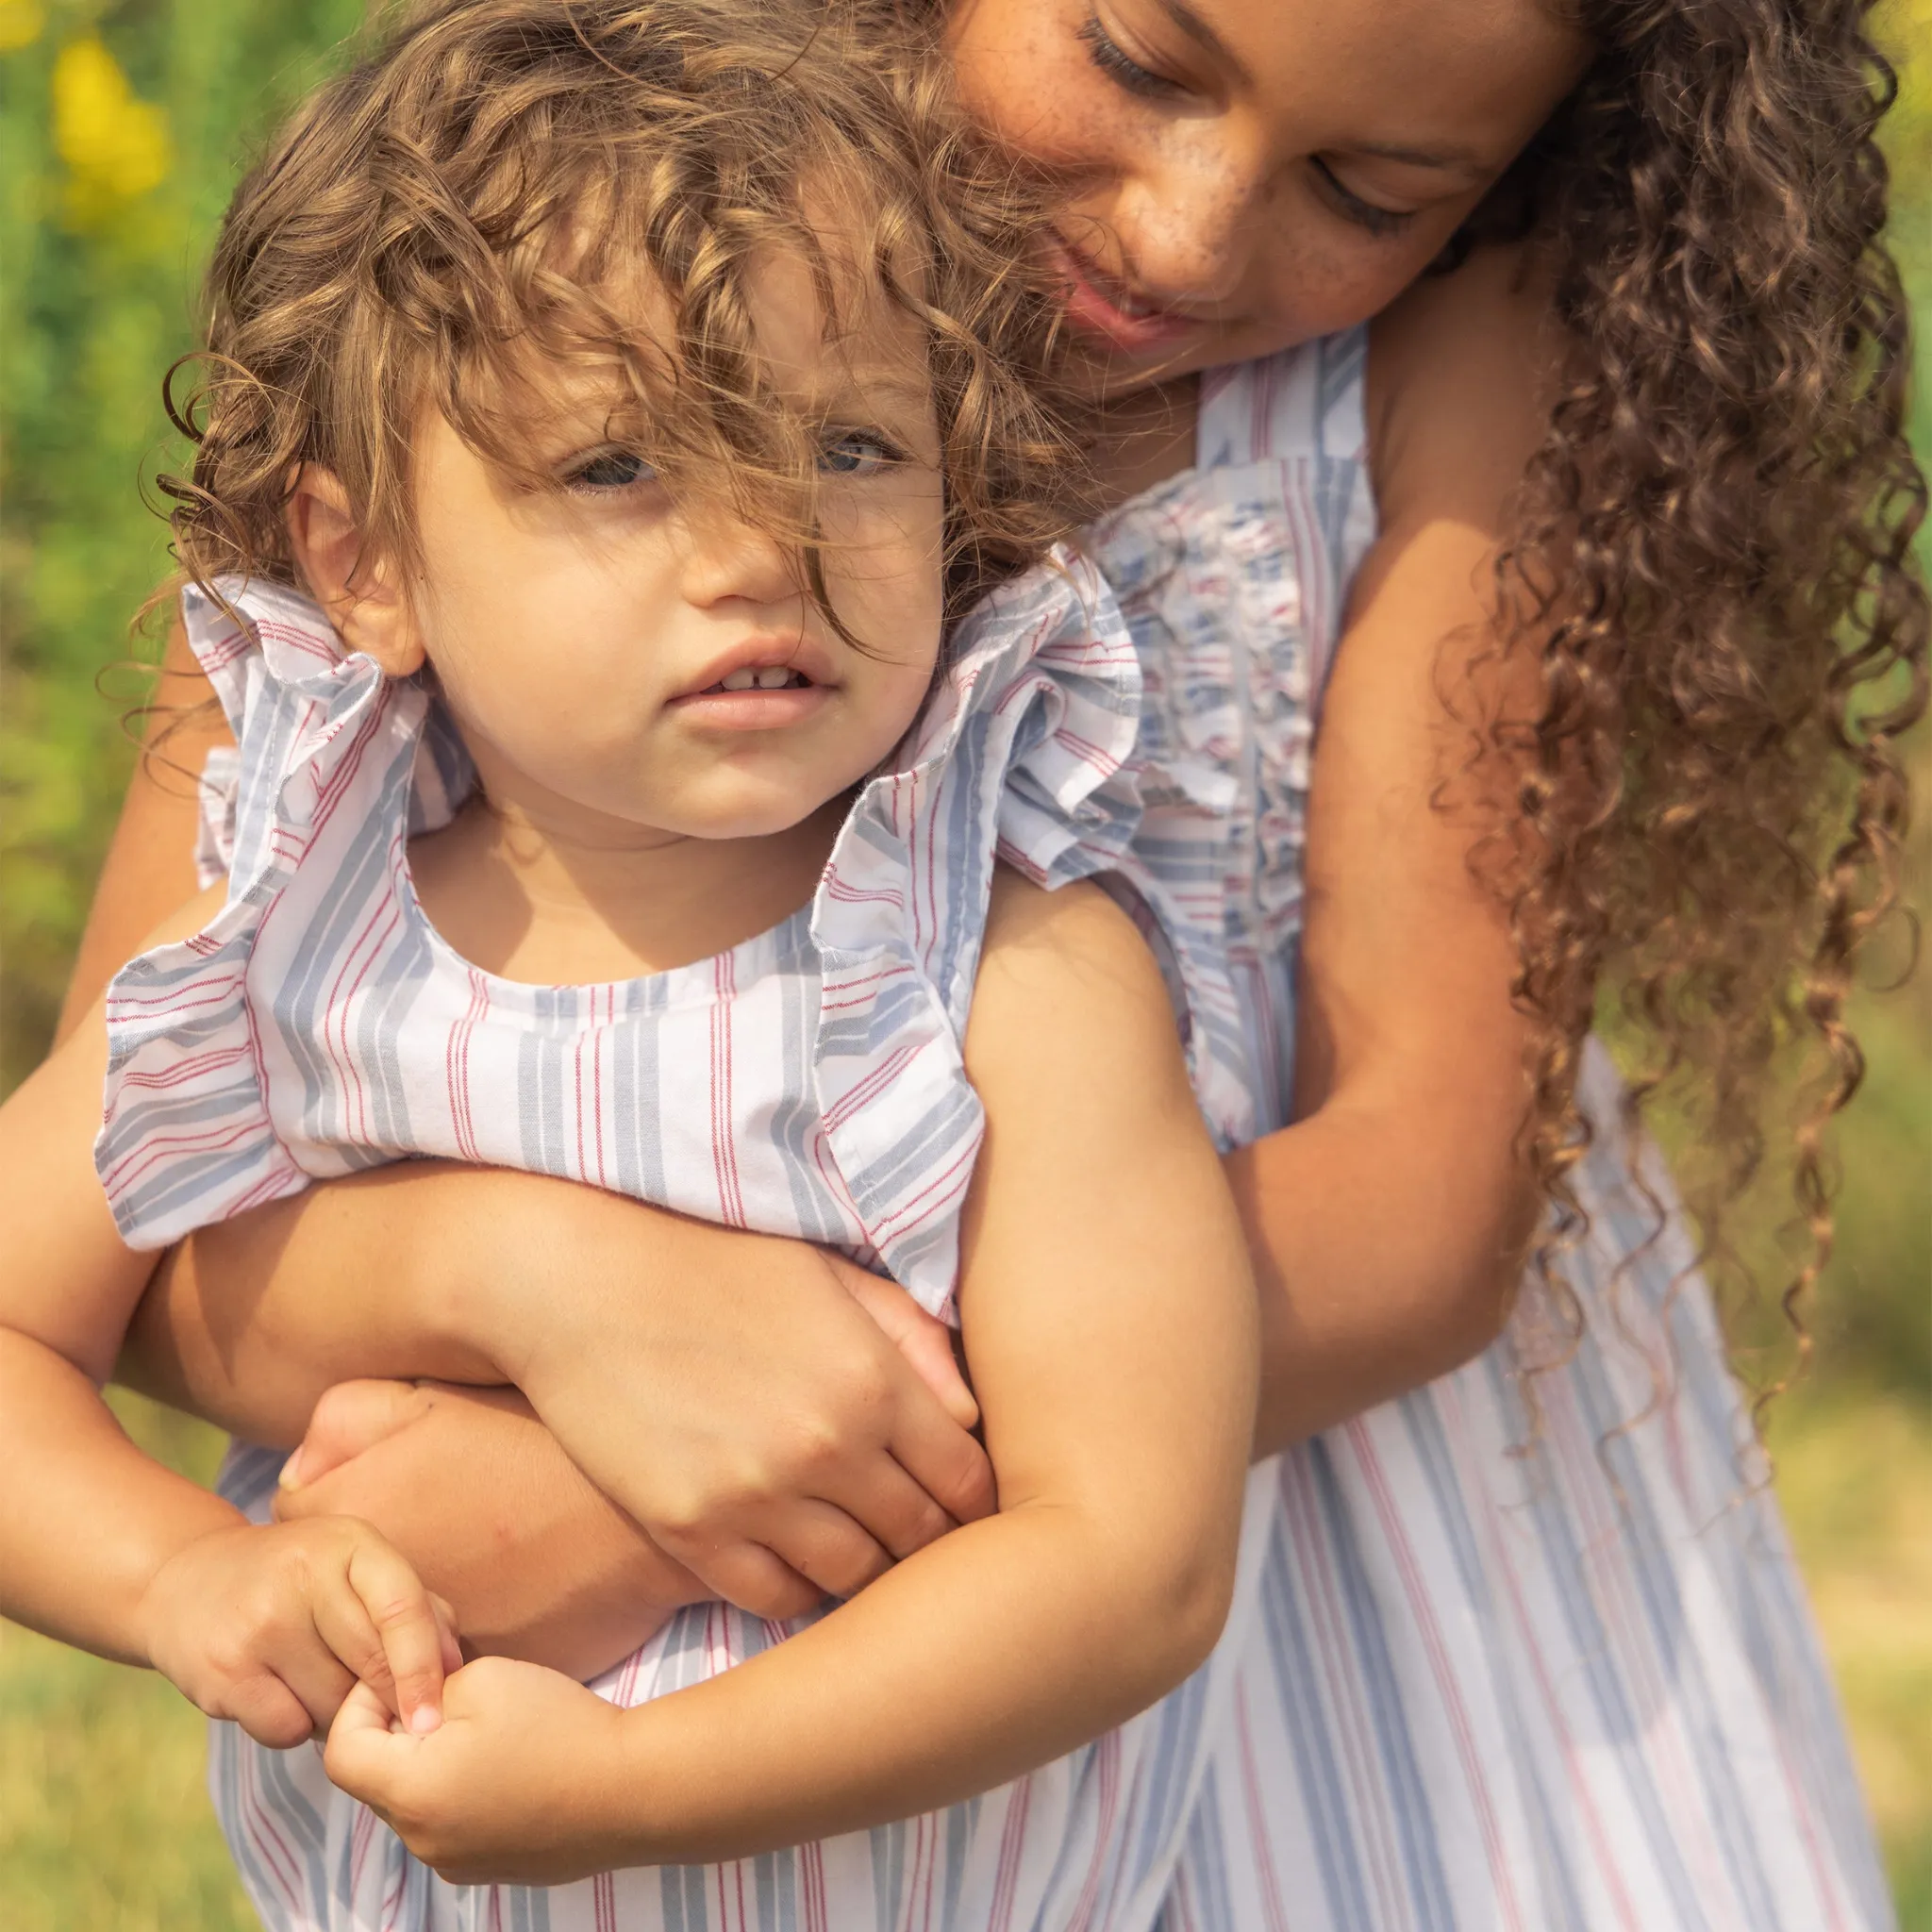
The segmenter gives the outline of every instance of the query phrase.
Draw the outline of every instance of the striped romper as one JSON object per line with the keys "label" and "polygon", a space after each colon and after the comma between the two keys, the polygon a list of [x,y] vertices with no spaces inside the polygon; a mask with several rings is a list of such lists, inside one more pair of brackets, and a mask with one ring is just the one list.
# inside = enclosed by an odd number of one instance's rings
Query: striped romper
{"label": "striped romper", "polygon": [[[1641,1185],[1621,1150],[1613,1073],[1593,1052],[1584,1095],[1602,1130],[1578,1178],[1591,1226],[1565,1268],[1590,1321],[1579,1347],[1554,1364],[1549,1309],[1528,1290],[1505,1339],[1461,1371],[1271,1461],[1251,1481],[1236,1613],[1208,1670],[1135,1727],[1009,1792],[872,1834],[866,1843],[704,1871],[637,1874],[562,1892],[454,1894],[392,1861],[382,1903],[358,1916],[331,1903],[354,1843],[379,1840],[297,1751],[277,1758],[217,1725],[214,1794],[244,1872],[272,1925],[784,1928],[1158,1927],[1158,1932],[1879,1932],[1894,1924],[1827,1672],[1686,1235],[1645,1205],[1669,1188],[1646,1152]],[[1120,598],[1144,675],[1133,787],[1141,808],[1124,868],[1159,907],[1194,1028],[1190,1052],[1210,1120],[1225,1131],[1267,1132],[1288,1118],[1305,801],[1318,699],[1352,579],[1376,532],[1362,415],[1363,336],[1353,331],[1205,381],[1196,468],[1116,511],[1087,545]],[[691,1675],[711,1641],[760,1641],[720,1610],[694,1610],[660,1639],[654,1669]],[[242,1453],[228,1473],[238,1501],[266,1495],[275,1459]],[[525,1144],[557,1154],[562,1137],[528,1128]],[[1524,1397],[1532,1364],[1540,1422]]]}

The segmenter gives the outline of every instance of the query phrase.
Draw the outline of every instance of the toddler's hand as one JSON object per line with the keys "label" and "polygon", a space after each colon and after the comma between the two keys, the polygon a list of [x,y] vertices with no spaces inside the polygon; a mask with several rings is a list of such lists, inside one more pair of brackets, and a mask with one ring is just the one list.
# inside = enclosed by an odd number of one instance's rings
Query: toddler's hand
{"label": "toddler's hand", "polygon": [[293,1524],[241,1525],[198,1538],[163,1565],[147,1587],[142,1607],[147,1658],[208,1716],[235,1720],[258,1742],[284,1749],[325,1731],[359,1678],[384,1707],[422,1734],[439,1724],[444,1675],[461,1664],[449,1607],[427,1592],[407,1561],[374,1529],[350,1518],[325,1518]]}
{"label": "toddler's hand", "polygon": [[413,1855],[452,1883],[559,1884],[640,1860],[636,1839],[625,1834],[622,1807],[634,1793],[621,1759],[623,1713],[560,1674],[527,1663],[485,1657],[463,1666],[444,1686],[443,1723],[432,1735],[411,1735],[398,1727],[376,1695],[358,1685],[344,1702],[329,1733],[325,1765],[332,1781],[383,1817]]}

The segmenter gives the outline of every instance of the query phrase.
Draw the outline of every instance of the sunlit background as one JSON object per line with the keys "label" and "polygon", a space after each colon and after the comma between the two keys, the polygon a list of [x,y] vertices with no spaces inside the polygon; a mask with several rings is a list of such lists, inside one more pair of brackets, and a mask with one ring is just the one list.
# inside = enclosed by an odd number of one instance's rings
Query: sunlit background
{"label": "sunlit background", "polygon": [[[0,1095],[43,1052],[132,756],[120,721],[141,693],[126,622],[165,570],[163,527],[142,502],[142,480],[175,458],[158,399],[158,374],[190,344],[197,274],[238,165],[255,136],[314,79],[363,10],[355,0],[0,0]],[[1872,1075],[1840,1136],[1842,1239],[1817,1308],[1820,1355],[1801,1389],[1772,1410],[1779,1484],[1836,1664],[1907,1932],[1932,1932],[1932,973],[1909,988],[1861,998]],[[203,1798],[201,1720],[158,1679],[86,1658],[0,1623],[0,1925],[8,1932],[221,1932],[253,1925]],[[1924,313],[1932,317],[1932,0],[1889,0],[1880,16],[1907,88],[1890,142],[1899,188],[1896,239]],[[144,1442],[199,1476],[211,1473],[216,1447],[208,1430],[130,1400],[122,1410]],[[1914,841],[1914,900],[1932,905],[1924,831]],[[1921,396],[1919,446],[1932,455],[1932,409]],[[1915,756],[1923,798],[1932,773],[1923,732]]]}

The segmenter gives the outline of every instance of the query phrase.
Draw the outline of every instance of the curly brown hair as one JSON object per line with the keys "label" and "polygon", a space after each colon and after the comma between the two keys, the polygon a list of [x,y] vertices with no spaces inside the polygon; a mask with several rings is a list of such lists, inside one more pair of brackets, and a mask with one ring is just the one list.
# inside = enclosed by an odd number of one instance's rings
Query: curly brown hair
{"label": "curly brown hair", "polygon": [[[284,511],[301,466],[325,466],[343,483],[370,554],[411,556],[410,443],[422,408],[433,406],[489,460],[515,472],[544,393],[531,364],[594,372],[613,384],[612,432],[638,445],[678,491],[724,497],[793,543],[808,588],[826,603],[810,500],[817,431],[779,398],[760,365],[747,279],[769,250],[788,252],[808,264],[828,339],[854,330],[881,297],[923,330],[946,483],[948,608],[955,610],[1034,559],[1080,521],[1078,441],[1054,405],[1055,303],[1029,265],[1030,208],[1009,172],[950,109],[940,63],[893,8],[847,0],[429,0],[395,11],[354,65],[312,94],[235,192],[209,271],[207,351],[187,360],[197,388],[169,408],[196,448],[190,476],[165,478],[178,563],[205,586],[225,574],[295,580]],[[652,330],[628,314],[641,275],[664,315]]]}
{"label": "curly brown hair", "polygon": [[[1883,246],[1888,173],[1874,136],[1896,85],[1869,31],[1869,0],[1569,0],[1597,51],[1588,75],[1474,225],[1531,235],[1549,259],[1569,353],[1545,439],[1524,482],[1503,570],[1521,647],[1540,652],[1541,709],[1505,746],[1522,778],[1511,863],[1501,875],[1520,953],[1517,996],[1537,1023],[1531,1153],[1557,1203],[1591,1133],[1574,1101],[1579,1042],[1609,997],[1632,1058],[1626,1125],[1665,1101],[1684,1124],[1685,1191],[1709,1258],[1734,1263],[1725,1218],[1774,1149],[1789,1165],[1807,1240],[1782,1295],[1801,1353],[1808,1343],[1800,1306],[1829,1254],[1832,1229],[1824,1129],[1858,1086],[1864,1064],[1843,1010],[1859,952],[1894,904],[1908,794],[1893,744],[1926,706],[1927,600],[1911,554],[1927,493],[1904,435],[1909,324],[1895,265]],[[1795,1076],[1801,1095],[1793,1129],[1774,1141],[1766,1124],[1774,1097]]]}

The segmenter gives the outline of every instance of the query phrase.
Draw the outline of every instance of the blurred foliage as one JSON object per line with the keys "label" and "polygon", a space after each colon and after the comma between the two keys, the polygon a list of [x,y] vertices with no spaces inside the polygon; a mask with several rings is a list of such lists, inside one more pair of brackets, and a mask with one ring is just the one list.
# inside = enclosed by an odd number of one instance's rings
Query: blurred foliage
{"label": "blurred foliage", "polygon": [[317,76],[331,49],[361,21],[361,0],[0,0],[0,1092],[18,1081],[44,1050],[131,758],[121,717],[143,693],[140,678],[102,675],[130,653],[127,624],[167,568],[165,527],[144,501],[142,478],[181,459],[159,400],[161,373],[193,345],[198,277],[223,207],[251,143]]}
{"label": "blurred foliage", "polygon": [[[197,278],[225,196],[254,141],[314,78],[363,13],[362,0],[0,0],[0,1094],[43,1052],[133,754],[121,721],[145,692],[127,623],[167,567],[165,529],[144,501],[141,479],[181,459],[159,402],[159,375],[192,344]],[[1901,990],[1861,993],[1857,1017],[1872,1073],[1840,1134],[1840,1239],[1813,1316],[1823,1345],[1811,1382],[1772,1414],[1780,1487],[1839,1671],[1873,1801],[1889,1842],[1907,1932],[1932,1932],[1932,972]],[[167,1687],[0,1624],[0,1923],[11,1932],[134,1932],[189,1924],[219,1932],[251,1924],[200,1793],[200,1724]],[[1899,187],[1896,238],[1921,313],[1932,315],[1932,0],[1888,0],[1883,24],[1907,82],[1888,134]],[[210,1432],[117,1394],[141,1441],[200,1477],[213,1466]],[[1914,835],[1910,898],[1932,908],[1932,839]],[[1918,445],[1932,452],[1932,383],[1918,396]],[[1924,796],[1932,769],[1923,732],[1914,755]]]}

